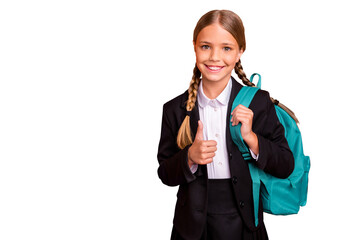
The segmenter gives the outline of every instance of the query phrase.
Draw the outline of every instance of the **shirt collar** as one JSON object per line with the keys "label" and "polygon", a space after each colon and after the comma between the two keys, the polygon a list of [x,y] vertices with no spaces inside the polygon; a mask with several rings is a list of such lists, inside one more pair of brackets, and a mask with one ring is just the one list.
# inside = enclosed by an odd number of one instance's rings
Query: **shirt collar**
{"label": "shirt collar", "polygon": [[[231,78],[230,78],[225,88],[219,95],[215,100],[217,101],[214,101],[224,106],[227,105],[230,98],[231,90],[232,86],[232,82]],[[203,89],[202,81],[200,81],[198,92],[197,100],[200,107],[203,108],[207,106],[211,100],[204,94]]]}

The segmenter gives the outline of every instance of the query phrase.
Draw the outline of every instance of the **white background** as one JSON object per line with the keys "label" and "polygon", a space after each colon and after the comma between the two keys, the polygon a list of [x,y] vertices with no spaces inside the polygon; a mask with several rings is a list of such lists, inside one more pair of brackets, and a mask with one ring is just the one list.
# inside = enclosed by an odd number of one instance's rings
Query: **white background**
{"label": "white background", "polygon": [[169,239],[171,230],[177,189],[163,185],[157,175],[157,153],[163,103],[184,92],[190,81],[195,60],[192,44],[192,33],[198,19],[211,9],[229,9],[239,14],[246,26],[247,48],[242,58],[243,67],[248,76],[255,71],[263,76],[263,88],[293,110],[300,120],[305,152],[311,159],[310,182],[307,206],[297,215],[284,217],[266,215],[265,221],[270,239],[358,239],[359,157],[358,153],[359,115],[359,16],[356,1],[179,1],[84,1],[74,0],[70,1],[0,1],[0,239]]}

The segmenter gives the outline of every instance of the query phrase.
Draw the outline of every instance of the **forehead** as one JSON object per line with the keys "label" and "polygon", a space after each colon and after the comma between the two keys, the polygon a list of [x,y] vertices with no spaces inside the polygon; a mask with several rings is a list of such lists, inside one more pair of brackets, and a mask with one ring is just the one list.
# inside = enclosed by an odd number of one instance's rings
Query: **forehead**
{"label": "forehead", "polygon": [[197,43],[204,42],[206,42],[214,44],[223,44],[225,43],[234,44],[238,45],[234,37],[218,23],[214,23],[214,24],[209,25],[202,29],[199,33],[196,40]]}

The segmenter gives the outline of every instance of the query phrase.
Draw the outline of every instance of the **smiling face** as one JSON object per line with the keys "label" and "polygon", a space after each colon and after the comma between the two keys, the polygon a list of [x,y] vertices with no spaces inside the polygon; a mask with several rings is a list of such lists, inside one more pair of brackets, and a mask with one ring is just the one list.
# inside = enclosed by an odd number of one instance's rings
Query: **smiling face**
{"label": "smiling face", "polygon": [[235,38],[218,23],[214,23],[207,26],[200,31],[194,44],[194,48],[196,56],[196,64],[202,74],[202,79],[204,83],[221,83],[226,84],[230,78],[232,70],[234,69],[236,62],[238,62],[243,52],[240,48]]}

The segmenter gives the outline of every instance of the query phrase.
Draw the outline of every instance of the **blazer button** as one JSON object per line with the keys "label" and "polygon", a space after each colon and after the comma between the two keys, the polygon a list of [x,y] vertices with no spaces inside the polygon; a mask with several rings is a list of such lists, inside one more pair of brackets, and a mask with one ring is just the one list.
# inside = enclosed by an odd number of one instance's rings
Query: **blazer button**
{"label": "blazer button", "polygon": [[235,185],[237,182],[238,181],[236,176],[234,176],[233,175],[232,180]]}
{"label": "blazer button", "polygon": [[240,200],[239,205],[242,209],[245,205],[246,204],[242,201],[241,202]]}
{"label": "blazer button", "polygon": [[232,153],[229,153],[229,159],[232,159]]}

